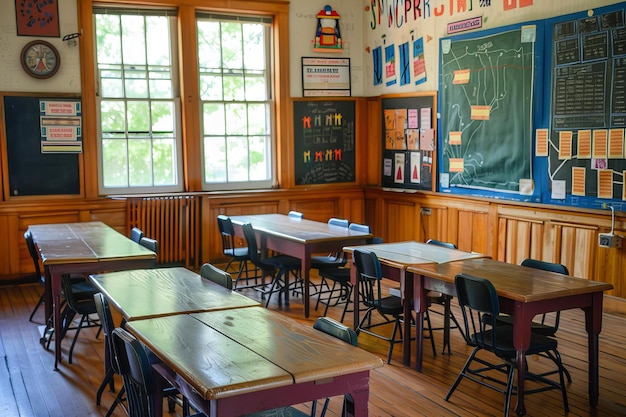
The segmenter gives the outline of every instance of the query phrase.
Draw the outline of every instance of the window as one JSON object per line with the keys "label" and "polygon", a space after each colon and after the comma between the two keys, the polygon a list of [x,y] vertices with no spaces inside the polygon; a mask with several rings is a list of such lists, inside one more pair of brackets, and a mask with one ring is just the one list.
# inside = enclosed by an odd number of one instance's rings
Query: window
{"label": "window", "polygon": [[94,8],[94,20],[96,44],[96,60],[99,127],[99,190],[101,194],[181,191],[183,190],[179,93],[176,64],[176,16],[174,11],[164,10],[142,10]]}
{"label": "window", "polygon": [[274,174],[273,165],[273,105],[271,94],[270,39],[271,19],[250,17],[203,14],[198,13],[197,18],[198,65],[199,78],[203,159],[203,188],[209,190],[264,188],[272,186]]}

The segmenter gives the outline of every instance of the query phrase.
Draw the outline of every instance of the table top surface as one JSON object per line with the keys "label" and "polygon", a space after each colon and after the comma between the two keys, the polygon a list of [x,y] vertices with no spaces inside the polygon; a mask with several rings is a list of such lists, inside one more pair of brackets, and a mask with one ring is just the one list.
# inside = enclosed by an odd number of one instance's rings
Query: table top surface
{"label": "table top surface", "polygon": [[204,399],[208,400],[299,383],[314,381],[323,381],[336,376],[370,370],[383,365],[379,357],[312,328],[279,313],[260,307],[250,307],[132,321],[127,324],[128,328],[173,370],[191,384]]}
{"label": "table top surface", "polygon": [[374,252],[382,263],[402,268],[412,265],[434,263],[438,264],[467,259],[482,258],[486,256],[478,253],[472,253],[414,241],[387,243],[367,245],[351,246],[343,247],[344,251],[351,253],[356,249],[364,249]]}
{"label": "table top surface", "polygon": [[409,266],[406,270],[415,274],[423,275],[449,282],[453,282],[456,275],[462,273],[482,278],[488,279],[494,286],[499,295],[512,300],[524,302],[530,302],[589,293],[602,292],[614,288],[610,283],[594,281],[522,266],[484,258],[470,259],[447,263],[438,264],[434,263]]}
{"label": "table top surface", "polygon": [[90,279],[96,288],[100,290],[114,307],[129,321],[133,320],[177,314],[257,306],[258,302],[203,278],[197,273],[181,267],[168,268],[140,269],[90,275]]}
{"label": "table top surface", "polygon": [[41,258],[44,265],[86,262],[96,262],[121,259],[154,259],[156,254],[126,237],[112,228],[101,222],[82,222],[78,223],[46,224],[29,226],[29,230],[32,232],[34,240],[40,252]]}
{"label": "table top surface", "polygon": [[256,232],[260,232],[290,240],[296,241],[304,244],[321,241],[341,241],[350,238],[366,239],[374,236],[370,233],[366,233],[352,230],[340,226],[330,225],[327,223],[303,219],[292,218],[286,215],[278,214],[259,214],[257,215],[243,215],[230,217],[233,224],[241,226],[246,223],[251,223]]}

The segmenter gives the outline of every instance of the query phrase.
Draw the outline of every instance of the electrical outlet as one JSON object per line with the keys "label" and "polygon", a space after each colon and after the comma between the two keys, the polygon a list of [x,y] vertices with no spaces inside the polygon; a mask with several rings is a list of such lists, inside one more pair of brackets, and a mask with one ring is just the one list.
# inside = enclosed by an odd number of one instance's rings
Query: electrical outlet
{"label": "electrical outlet", "polygon": [[600,247],[611,248],[622,248],[622,237],[611,233],[602,233],[598,235],[598,243]]}
{"label": "electrical outlet", "polygon": [[421,211],[422,215],[429,215],[427,216],[431,215],[431,209],[429,208],[422,208]]}

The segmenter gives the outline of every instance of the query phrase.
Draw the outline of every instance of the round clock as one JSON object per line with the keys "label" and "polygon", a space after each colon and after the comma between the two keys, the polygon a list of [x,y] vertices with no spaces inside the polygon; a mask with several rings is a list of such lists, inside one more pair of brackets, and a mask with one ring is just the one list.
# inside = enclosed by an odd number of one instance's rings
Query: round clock
{"label": "round clock", "polygon": [[43,79],[51,77],[58,71],[60,64],[60,56],[56,48],[48,42],[41,40],[37,40],[31,42],[24,46],[21,53],[21,64],[26,73],[38,79]]}

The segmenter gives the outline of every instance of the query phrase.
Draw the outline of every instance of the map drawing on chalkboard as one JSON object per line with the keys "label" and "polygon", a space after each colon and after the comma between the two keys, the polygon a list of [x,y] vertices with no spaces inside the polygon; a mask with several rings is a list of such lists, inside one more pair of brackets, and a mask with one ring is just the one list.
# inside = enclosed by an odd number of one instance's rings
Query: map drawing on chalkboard
{"label": "map drawing on chalkboard", "polygon": [[449,187],[491,190],[507,193],[519,193],[519,181],[532,179],[532,157],[534,58],[535,48],[534,27],[506,28],[494,33],[466,35],[442,39],[440,62],[440,123],[442,164],[439,169],[449,180]]}
{"label": "map drawing on chalkboard", "polygon": [[355,102],[350,100],[324,101],[294,101],[294,134],[295,168],[296,185],[350,182],[355,181]]}
{"label": "map drawing on chalkboard", "polygon": [[604,202],[597,199],[611,199],[622,200],[624,193],[624,173],[626,169],[626,155],[624,151],[624,134],[626,126],[626,30],[624,10],[620,9],[591,15],[586,14],[557,21],[552,25],[551,112],[549,139],[548,172],[550,183],[561,181],[565,182],[566,193],[575,196],[567,202],[571,205],[582,204],[581,196],[592,200],[583,204],[600,209]]}

